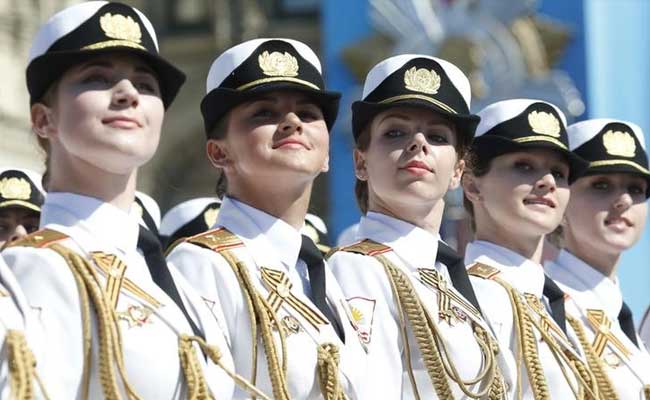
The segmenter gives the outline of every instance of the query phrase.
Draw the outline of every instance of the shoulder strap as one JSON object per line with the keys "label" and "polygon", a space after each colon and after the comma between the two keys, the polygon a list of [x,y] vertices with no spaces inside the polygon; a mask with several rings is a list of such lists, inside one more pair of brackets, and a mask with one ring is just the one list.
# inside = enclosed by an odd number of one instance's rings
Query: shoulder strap
{"label": "shoulder strap", "polygon": [[67,235],[57,231],[45,228],[34,232],[22,238],[15,241],[9,242],[5,245],[3,249],[14,247],[46,248],[56,243],[69,238]]}
{"label": "shoulder strap", "polygon": [[178,245],[186,242],[218,252],[244,246],[244,242],[226,228],[221,227],[216,229],[211,230],[189,237],[179,239],[169,246],[166,252],[168,254]]}
{"label": "shoulder strap", "polygon": [[492,279],[496,277],[500,272],[497,268],[482,263],[476,262],[470,266],[467,270],[468,274],[474,276],[479,277],[485,279]]}
{"label": "shoulder strap", "polygon": [[378,243],[369,239],[364,240],[347,246],[338,247],[334,248],[328,253],[327,258],[328,258],[333,254],[338,251],[343,251],[369,256],[374,256],[382,254],[388,252],[392,251],[392,248],[383,244]]}

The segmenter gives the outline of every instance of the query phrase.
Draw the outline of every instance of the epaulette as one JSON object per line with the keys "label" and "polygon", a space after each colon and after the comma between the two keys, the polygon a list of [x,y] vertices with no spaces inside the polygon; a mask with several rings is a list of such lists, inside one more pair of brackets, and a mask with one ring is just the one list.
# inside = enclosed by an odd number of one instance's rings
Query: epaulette
{"label": "epaulette", "polygon": [[7,243],[2,250],[13,247],[22,247],[45,248],[55,243],[69,238],[68,236],[60,232],[46,228],[34,232],[20,239]]}
{"label": "epaulette", "polygon": [[378,243],[369,239],[364,240],[347,246],[340,247],[333,250],[343,251],[360,254],[368,256],[373,256],[381,254],[392,251],[392,248],[383,244]]}
{"label": "epaulette", "polygon": [[210,249],[217,252],[245,246],[242,240],[225,228],[222,227],[212,230],[187,238],[185,241],[196,245]]}
{"label": "epaulette", "polygon": [[479,277],[485,279],[491,279],[500,273],[499,269],[482,263],[476,262],[468,268],[468,274],[470,275]]}

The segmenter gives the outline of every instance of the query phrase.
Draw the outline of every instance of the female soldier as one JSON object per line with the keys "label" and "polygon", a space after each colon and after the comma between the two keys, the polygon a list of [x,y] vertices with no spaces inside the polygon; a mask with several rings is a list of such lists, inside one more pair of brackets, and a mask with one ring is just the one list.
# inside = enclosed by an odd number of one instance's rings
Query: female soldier
{"label": "female soldier", "polygon": [[21,238],[38,229],[41,209],[44,199],[44,195],[41,183],[41,176],[32,171],[15,168],[10,168],[0,171],[0,248],[7,242]]}
{"label": "female soldier", "polygon": [[589,162],[589,167],[584,175],[571,185],[571,196],[562,226],[564,248],[555,260],[546,264],[547,272],[569,296],[567,303],[567,315],[584,347],[592,347],[595,357],[589,360],[595,373],[599,373],[607,384],[602,393],[606,399],[650,399],[650,356],[636,334],[630,310],[623,300],[616,273],[618,262],[623,252],[631,247],[639,240],[646,222],[650,175],[643,133],[636,124],[610,119],[595,119],[577,123],[568,127],[567,131],[571,150]]}
{"label": "female soldier", "polygon": [[[207,93],[201,105],[207,136],[207,155],[213,165],[221,171],[228,183],[214,229],[189,238],[171,251],[169,258],[210,304],[222,304],[228,330],[231,350],[239,373],[255,382],[277,400],[323,398],[327,399],[364,398],[360,386],[365,364],[363,350],[348,319],[348,310],[338,284],[325,266],[320,252],[309,238],[300,234],[308,207],[314,178],[328,169],[329,131],[337,115],[339,93],[325,91],[318,58],[309,47],[298,41],[286,39],[258,39],[245,42],[226,51],[213,62],[207,78]],[[234,398],[243,398],[245,394],[238,391]]]}
{"label": "female soldier", "polygon": [[[120,3],[93,1],[72,6],[54,15],[38,32],[32,46],[26,77],[32,105],[31,112],[33,128],[46,150],[49,195],[43,205],[40,230],[10,245],[2,254],[22,287],[30,306],[38,311],[45,341],[38,366],[52,399],[118,398],[173,399],[218,397],[229,398],[233,391],[232,380],[211,362],[206,363],[196,342],[213,342],[223,351],[227,350],[225,340],[214,316],[179,274],[156,261],[152,239],[129,210],[133,203],[138,168],[152,157],[158,145],[164,111],[171,103],[184,80],[183,73],[159,56],[155,33],[150,22],[140,11]],[[228,352],[219,360],[214,348],[204,346],[206,356],[226,366],[233,364]],[[166,281],[153,281],[151,272],[155,269]],[[146,248],[145,257],[137,251],[138,247]]]}
{"label": "female soldier", "polygon": [[473,136],[479,118],[469,112],[470,88],[468,80],[455,65],[440,59],[419,55],[399,55],[382,61],[369,72],[364,85],[364,100],[353,103],[353,129],[356,145],[354,153],[357,201],[364,215],[359,224],[356,237],[360,242],[341,248],[328,259],[350,305],[358,334],[367,347],[369,379],[373,381],[367,398],[407,399],[444,398],[505,398],[506,390],[498,364],[496,342],[483,319],[461,258],[439,238],[445,192],[458,186],[464,165],[462,157]]}
{"label": "female soldier", "polygon": [[477,129],[477,136],[468,155],[468,166],[462,181],[468,210],[473,217],[476,237],[466,248],[465,263],[471,264],[470,273],[481,278],[498,282],[504,289],[483,298],[484,293],[478,293],[480,303],[487,317],[495,328],[502,347],[511,349],[517,361],[518,373],[517,397],[543,399],[592,398],[598,394],[593,378],[566,334],[562,292],[545,276],[540,260],[544,236],[559,225],[569,199],[569,185],[584,167],[584,161],[569,152],[564,115],[554,106],[541,100],[515,99],[494,103],[480,112],[481,122]]}

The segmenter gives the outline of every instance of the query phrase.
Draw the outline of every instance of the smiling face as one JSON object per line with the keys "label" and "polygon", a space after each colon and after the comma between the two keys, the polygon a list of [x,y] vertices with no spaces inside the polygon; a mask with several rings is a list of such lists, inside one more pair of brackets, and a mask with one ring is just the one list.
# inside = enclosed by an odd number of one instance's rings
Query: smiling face
{"label": "smiling face", "polygon": [[600,255],[605,254],[618,256],[621,252],[628,249],[638,241],[644,228],[647,214],[646,192],[647,184],[646,180],[641,177],[630,174],[619,173],[588,176],[578,179],[571,187],[571,198],[566,213],[566,222],[564,226],[564,232],[568,249],[579,257],[585,259],[590,259],[589,255]]}
{"label": "smiling face", "polygon": [[369,143],[366,149],[355,149],[355,171],[357,178],[368,182],[368,209],[389,213],[400,217],[405,208],[421,207],[432,209],[448,190],[457,187],[464,163],[459,161],[456,151],[457,138],[455,128],[447,119],[432,111],[420,108],[402,107],[394,107],[382,112],[375,116],[368,126]]}
{"label": "smiling face", "polygon": [[539,238],[543,235],[551,232],[560,224],[570,196],[567,180],[569,167],[564,157],[554,151],[542,149],[535,149],[524,152],[508,153],[491,159],[490,170],[483,176],[470,176],[462,181],[467,196],[472,203],[475,216],[477,235],[490,238],[496,235],[505,242],[512,240],[516,241],[518,237]]}
{"label": "smiling face", "polygon": [[237,192],[239,187],[259,187],[273,183],[282,185],[292,183],[300,184],[311,183],[317,175],[328,170],[329,155],[329,133],[320,108],[310,97],[295,91],[276,91],[262,95],[251,101],[241,104],[228,112],[225,135],[218,139],[209,139],[207,146],[208,156],[214,166],[224,170],[228,180],[228,193]]}
{"label": "smiling face", "polygon": [[87,164],[113,174],[127,174],[148,161],[153,156],[159,141],[164,110],[157,78],[151,69],[140,58],[130,55],[113,54],[104,56],[97,56],[70,69],[60,78],[51,97],[53,104],[35,104],[31,111],[38,135],[48,139],[52,153],[52,170],[57,170],[57,160],[66,159],[64,164],[76,166]]}

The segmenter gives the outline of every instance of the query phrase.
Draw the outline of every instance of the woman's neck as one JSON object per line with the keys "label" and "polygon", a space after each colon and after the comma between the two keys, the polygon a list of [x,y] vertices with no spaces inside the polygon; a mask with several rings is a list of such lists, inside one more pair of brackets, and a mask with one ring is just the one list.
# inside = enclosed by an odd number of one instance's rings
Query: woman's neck
{"label": "woman's neck", "polygon": [[388,204],[380,199],[370,194],[369,198],[368,211],[376,212],[404,221],[408,222],[434,235],[438,236],[445,204],[443,199],[439,199],[434,206],[429,205],[421,206],[410,204]]}
{"label": "woman's neck", "polygon": [[280,184],[276,181],[267,183],[237,182],[228,181],[228,196],[232,197],[282,220],[292,226],[297,230],[301,230],[308,209],[311,196],[312,183],[305,185],[296,185],[289,187],[285,184]]}
{"label": "woman's neck", "polygon": [[524,235],[515,230],[508,229],[494,222],[488,223],[477,219],[476,228],[476,239],[490,242],[508,249],[536,263],[541,264],[541,260],[544,241],[544,235]]}
{"label": "woman's neck", "polygon": [[612,278],[615,276],[616,270],[622,253],[614,253],[614,254],[605,252],[595,246],[591,246],[584,240],[577,240],[572,234],[567,234],[565,237],[565,249],[581,260],[607,277]]}
{"label": "woman's neck", "polygon": [[53,154],[48,185],[48,191],[55,192],[68,192],[97,198],[129,213],[135,196],[137,177],[137,168],[127,174],[116,174],[108,172],[91,164],[77,158],[73,161],[65,157],[58,158]]}

